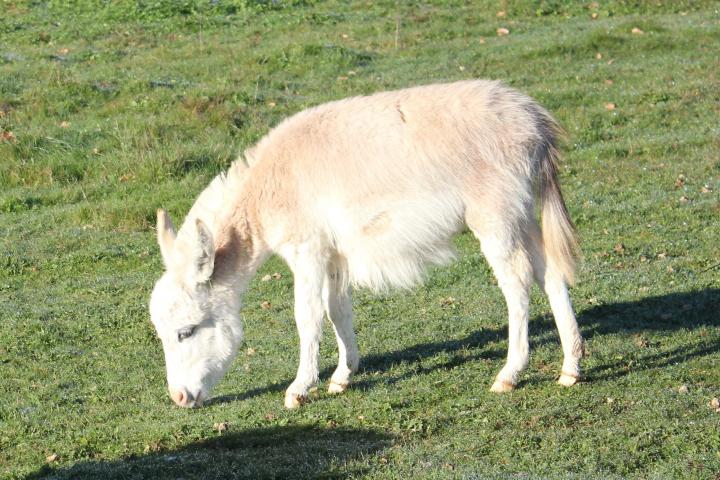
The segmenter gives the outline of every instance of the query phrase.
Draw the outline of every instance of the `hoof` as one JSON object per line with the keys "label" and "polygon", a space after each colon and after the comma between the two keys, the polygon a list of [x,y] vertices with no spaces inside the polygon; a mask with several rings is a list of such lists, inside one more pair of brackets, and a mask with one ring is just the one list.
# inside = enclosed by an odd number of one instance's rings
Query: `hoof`
{"label": "hoof", "polygon": [[501,380],[496,380],[491,387],[489,391],[496,393],[501,393],[508,392],[514,390],[515,386],[511,383]]}
{"label": "hoof", "polygon": [[342,384],[331,381],[328,387],[328,392],[331,394],[339,394],[345,392],[349,386],[349,384],[348,383]]}
{"label": "hoof", "polygon": [[580,379],[578,375],[573,375],[562,372],[558,380],[558,383],[566,387],[570,387],[578,383]]}
{"label": "hoof", "polygon": [[307,395],[300,395],[292,393],[286,393],[284,404],[286,408],[291,410],[299,407],[307,402]]}

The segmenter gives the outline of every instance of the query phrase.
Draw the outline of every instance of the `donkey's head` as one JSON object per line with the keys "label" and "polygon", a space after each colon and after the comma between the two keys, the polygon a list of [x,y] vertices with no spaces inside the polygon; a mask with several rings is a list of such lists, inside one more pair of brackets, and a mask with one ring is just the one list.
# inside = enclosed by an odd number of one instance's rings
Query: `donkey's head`
{"label": "donkey's head", "polygon": [[168,385],[171,397],[176,404],[183,407],[200,406],[230,366],[242,339],[242,327],[238,317],[237,299],[230,288],[212,280],[215,266],[215,249],[211,232],[201,220],[188,220],[194,224],[185,225],[178,236],[166,211],[160,209],[157,222],[158,240],[166,271],[156,284],[151,297],[150,306],[151,319],[162,342],[165,356]]}

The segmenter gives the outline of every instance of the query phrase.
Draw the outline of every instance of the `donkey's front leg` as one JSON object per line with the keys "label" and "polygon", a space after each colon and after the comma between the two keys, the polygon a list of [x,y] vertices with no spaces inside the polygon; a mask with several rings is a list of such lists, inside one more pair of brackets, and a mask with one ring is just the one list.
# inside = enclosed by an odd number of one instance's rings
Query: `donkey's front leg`
{"label": "donkey's front leg", "polygon": [[300,340],[300,360],[296,378],[286,391],[285,400],[286,408],[293,409],[299,406],[307,400],[308,390],[318,382],[318,366],[319,344],[321,336],[324,311],[322,297],[322,291],[324,275],[323,269],[305,264],[303,265],[293,265],[294,277],[294,286],[295,318]]}

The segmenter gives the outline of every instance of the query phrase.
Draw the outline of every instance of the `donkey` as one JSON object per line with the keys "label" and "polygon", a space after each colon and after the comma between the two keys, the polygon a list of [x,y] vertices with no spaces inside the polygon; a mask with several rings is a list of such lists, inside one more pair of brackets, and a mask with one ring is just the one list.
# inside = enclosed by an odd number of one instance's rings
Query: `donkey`
{"label": "donkey", "polygon": [[[444,265],[455,257],[450,238],[466,226],[474,233],[506,299],[509,318],[509,346],[507,360],[491,387],[492,392],[512,391],[529,359],[528,327],[529,291],[534,278],[548,296],[560,335],[564,359],[558,383],[570,387],[579,380],[583,343],[566,286],[572,282],[579,245],[557,180],[559,126],[549,113],[532,99],[498,82],[477,80],[423,86],[331,102],[301,112],[283,121],[201,192],[177,234],[166,211],[158,210],[157,236],[166,271],[156,283],[150,301],[151,319],[163,344],[170,396],[179,407],[200,406],[231,364],[244,334],[240,319],[241,296],[260,265],[273,253],[283,258],[294,274],[294,313],[301,344],[298,374],[285,393],[285,407],[294,409],[306,401],[309,389],[318,382],[318,352],[324,315],[331,321],[338,343],[339,361],[327,387],[330,393],[345,392],[360,363],[352,322],[351,287],[410,288],[422,280],[427,264]],[[535,201],[540,201],[542,230],[536,218]]]}

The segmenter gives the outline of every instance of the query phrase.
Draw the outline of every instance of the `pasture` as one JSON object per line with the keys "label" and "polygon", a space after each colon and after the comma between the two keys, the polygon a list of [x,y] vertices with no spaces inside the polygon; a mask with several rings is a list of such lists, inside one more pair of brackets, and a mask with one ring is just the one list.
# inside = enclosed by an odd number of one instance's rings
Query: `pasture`
{"label": "pasture", "polygon": [[[0,479],[167,478],[720,478],[720,409],[710,405],[720,394],[720,8],[715,1],[374,1],[252,0],[117,2],[51,0],[0,2]],[[355,323],[362,364],[351,388],[339,397],[327,394],[326,383],[337,360],[332,330],[327,324],[321,350],[321,384],[303,408],[287,411],[282,394],[294,377],[298,354],[290,271],[275,257],[262,267],[244,298],[245,340],[236,361],[205,407],[191,410],[174,407],[167,393],[162,348],[148,319],[149,293],[163,269],[154,231],[155,209],[164,206],[179,223],[207,182],[287,115],[329,100],[412,85],[474,78],[499,79],[537,99],[568,131],[559,175],[565,199],[579,232],[583,256],[571,294],[587,348],[583,383],[568,389],[554,383],[563,357],[548,303],[535,286],[531,300],[530,363],[516,391],[500,395],[488,391],[508,349],[505,302],[471,232],[457,236],[458,262],[431,271],[426,284],[410,291],[354,292]]]}

